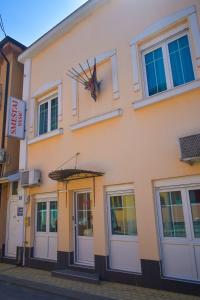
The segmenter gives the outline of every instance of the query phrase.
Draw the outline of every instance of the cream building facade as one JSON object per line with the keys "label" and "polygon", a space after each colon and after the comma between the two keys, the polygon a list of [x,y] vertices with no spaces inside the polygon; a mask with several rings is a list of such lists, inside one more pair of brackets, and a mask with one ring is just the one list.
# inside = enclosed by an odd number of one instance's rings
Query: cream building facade
{"label": "cream building facade", "polygon": [[[42,267],[54,270],[63,269],[76,272],[80,271],[94,273],[102,279],[111,280],[154,287],[199,292],[200,274],[200,171],[198,160],[199,152],[200,40],[199,22],[200,4],[198,0],[166,1],[148,1],[114,0],[106,1],[90,0],[38,40],[19,56],[19,61],[24,64],[24,79],[23,98],[28,104],[26,140],[20,142],[20,171],[32,170],[31,175],[38,175],[37,170],[41,172],[41,181],[36,185],[27,184],[26,188],[19,190],[25,202],[25,217],[24,246],[26,250],[25,263],[30,266]],[[95,101],[81,83],[67,76],[70,70],[76,70],[80,80],[91,76],[95,57],[100,90]]]}

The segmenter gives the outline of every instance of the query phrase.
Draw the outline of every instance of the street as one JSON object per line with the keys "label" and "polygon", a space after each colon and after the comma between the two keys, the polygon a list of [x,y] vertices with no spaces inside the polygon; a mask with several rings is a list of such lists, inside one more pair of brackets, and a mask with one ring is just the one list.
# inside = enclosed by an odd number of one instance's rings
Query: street
{"label": "street", "polygon": [[50,300],[48,299],[55,300],[72,300],[72,298],[62,296],[58,296],[45,292],[35,290],[14,285],[9,283],[1,282],[0,283],[0,300],[36,300],[34,299],[41,300]]}

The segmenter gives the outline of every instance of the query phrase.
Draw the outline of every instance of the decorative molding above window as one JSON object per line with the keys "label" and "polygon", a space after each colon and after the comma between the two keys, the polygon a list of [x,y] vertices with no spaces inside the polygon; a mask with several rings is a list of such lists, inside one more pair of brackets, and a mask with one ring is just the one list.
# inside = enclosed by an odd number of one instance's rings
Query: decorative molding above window
{"label": "decorative molding above window", "polygon": [[[111,51],[105,52],[99,55],[100,56],[95,56],[97,65],[109,59],[111,59],[112,71],[112,81],[113,97],[114,101],[120,97],[119,87],[118,74],[117,57],[117,53],[116,49]],[[76,80],[72,79],[72,114],[73,116],[77,115],[78,105],[78,84]],[[93,68],[94,62],[94,58],[90,58],[88,61],[90,66]],[[86,73],[88,70],[88,64],[86,63],[82,65],[83,69]],[[79,66],[75,68],[79,73],[83,72],[80,67],[81,66]]]}
{"label": "decorative molding above window", "polygon": [[51,90],[57,88],[60,84],[61,86],[62,82],[61,80],[56,80],[58,81],[52,81],[48,83],[46,83],[39,88],[33,93],[31,97],[34,98],[39,97],[44,94]]}
{"label": "decorative molding above window", "polygon": [[[177,28],[181,31],[184,25],[180,25],[180,22],[186,22],[189,32],[193,42],[194,58],[194,67],[200,67],[200,34],[197,15],[195,7],[191,6],[184,9],[164,18],[153,24],[149,27],[143,32],[134,37],[130,44],[131,48],[132,63],[133,69],[133,86],[135,92],[141,91],[143,87],[142,84],[143,80],[142,75],[141,64],[142,66],[141,59],[141,53],[144,49],[141,43],[145,43],[146,39],[150,39],[150,38],[154,39],[155,46],[159,39],[161,40],[159,42],[166,38],[164,31],[169,30],[173,26],[177,24]],[[159,38],[154,37],[159,34],[160,34]],[[146,45],[147,49],[149,47],[148,42]],[[172,29],[173,31],[178,29]],[[150,41],[150,42],[152,46],[152,42]]]}
{"label": "decorative molding above window", "polygon": [[120,192],[124,193],[126,191],[132,191],[130,192],[134,193],[134,184],[132,183],[126,183],[122,184],[118,184],[105,186],[105,190],[107,193],[111,193],[115,192],[120,193]]}
{"label": "decorative molding above window", "polygon": [[116,109],[116,110],[93,117],[79,122],[70,126],[70,130],[73,131],[92,125],[93,125],[100,122],[114,118],[122,115],[123,112],[122,109]]}

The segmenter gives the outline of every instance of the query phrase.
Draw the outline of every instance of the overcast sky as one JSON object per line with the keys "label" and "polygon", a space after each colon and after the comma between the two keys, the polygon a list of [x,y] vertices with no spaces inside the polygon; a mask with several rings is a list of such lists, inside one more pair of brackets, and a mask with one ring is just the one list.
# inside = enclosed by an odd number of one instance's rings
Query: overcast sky
{"label": "overcast sky", "polygon": [[[85,0],[0,0],[0,13],[2,16],[6,33],[13,38],[25,45],[28,46],[54,26],[76,9],[87,1]],[[1,41],[4,37],[3,33],[0,30],[0,39]]]}

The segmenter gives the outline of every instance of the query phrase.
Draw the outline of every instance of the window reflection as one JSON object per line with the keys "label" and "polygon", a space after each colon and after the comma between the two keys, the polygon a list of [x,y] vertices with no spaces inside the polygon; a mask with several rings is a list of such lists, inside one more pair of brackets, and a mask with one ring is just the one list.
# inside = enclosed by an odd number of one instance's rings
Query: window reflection
{"label": "window reflection", "polygon": [[111,196],[110,198],[111,216],[111,220],[112,234],[115,235],[137,235],[136,217],[135,202],[135,198],[133,194],[128,194],[126,195],[121,195]]}
{"label": "window reflection", "polygon": [[57,201],[51,201],[50,204],[50,212],[49,212],[50,214],[49,229],[50,232],[57,232]]}
{"label": "window reflection", "polygon": [[92,207],[93,209],[91,195],[90,191],[85,193],[78,193],[77,196],[77,210],[78,232],[78,236],[93,236],[93,214]]}
{"label": "window reflection", "polygon": [[194,234],[195,238],[200,238],[200,189],[196,190],[190,190],[189,193],[190,203],[192,216],[193,226]]}
{"label": "window reflection", "polygon": [[162,214],[163,230],[163,235],[166,237],[185,237],[186,235],[184,218],[181,193],[180,191],[174,191],[172,192],[161,192],[160,195],[161,210]]}
{"label": "window reflection", "polygon": [[37,232],[46,232],[46,205],[47,207],[46,202],[41,202],[37,203]]}

